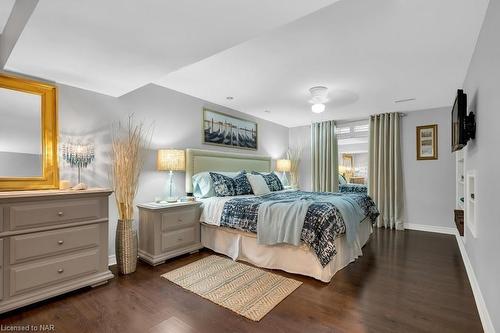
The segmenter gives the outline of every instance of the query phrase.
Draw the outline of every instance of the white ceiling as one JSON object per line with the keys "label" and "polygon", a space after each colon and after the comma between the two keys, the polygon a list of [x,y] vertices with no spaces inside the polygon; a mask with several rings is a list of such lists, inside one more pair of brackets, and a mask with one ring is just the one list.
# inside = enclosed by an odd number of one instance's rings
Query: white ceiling
{"label": "white ceiling", "polygon": [[[8,60],[5,69],[113,96],[120,96],[152,82],[194,96],[291,127],[327,119],[359,119],[378,112],[415,110],[451,105],[456,89],[462,85],[489,0],[272,0],[209,0],[160,1],[154,0],[40,0]],[[317,116],[310,112],[308,88],[317,85],[325,85],[330,89],[326,112]],[[0,0],[0,28],[3,8],[13,1]],[[417,98],[411,102],[395,104],[394,99]],[[234,96],[234,100],[227,100],[225,96]]]}
{"label": "white ceiling", "polygon": [[[343,0],[296,21],[179,70],[156,81],[160,85],[291,127],[308,124],[312,121],[331,119],[356,119],[381,112],[414,110],[451,105],[457,88],[462,86],[489,0]],[[330,101],[325,112],[317,116],[310,112],[308,88],[316,85],[324,85],[330,88]],[[395,104],[394,100],[416,97],[415,101]],[[226,99],[227,95],[235,97],[230,101]]]}
{"label": "white ceiling", "polygon": [[193,0],[171,1],[145,0],[40,0],[12,53],[6,65],[7,70],[31,75],[114,96],[122,95],[160,78],[173,71],[202,59],[331,4],[337,0],[275,0],[271,1],[239,0]]}
{"label": "white ceiling", "polygon": [[15,0],[1,0],[0,3],[0,34],[2,33],[6,23],[9,17],[13,7]]}

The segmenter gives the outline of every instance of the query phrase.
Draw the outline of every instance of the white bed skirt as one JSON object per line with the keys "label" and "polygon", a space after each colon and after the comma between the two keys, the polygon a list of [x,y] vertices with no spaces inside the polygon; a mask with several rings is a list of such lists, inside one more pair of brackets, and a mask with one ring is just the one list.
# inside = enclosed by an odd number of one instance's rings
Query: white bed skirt
{"label": "white bed skirt", "polygon": [[368,218],[359,224],[357,239],[349,246],[345,237],[340,237],[335,240],[337,253],[327,266],[322,267],[314,252],[309,249],[305,243],[301,246],[283,245],[270,246],[257,244],[256,235],[227,228],[219,227],[202,223],[201,230],[201,239],[203,246],[236,260],[248,262],[259,267],[271,269],[279,269],[290,273],[294,273],[312,277],[316,279],[327,283],[331,280],[335,273],[362,255],[362,248],[368,240],[372,232],[372,224]]}

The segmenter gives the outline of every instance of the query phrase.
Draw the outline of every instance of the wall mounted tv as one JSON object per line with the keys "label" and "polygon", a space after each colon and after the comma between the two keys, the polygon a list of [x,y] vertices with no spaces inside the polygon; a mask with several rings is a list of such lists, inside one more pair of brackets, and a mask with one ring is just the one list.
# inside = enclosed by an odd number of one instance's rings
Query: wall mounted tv
{"label": "wall mounted tv", "polygon": [[471,139],[475,139],[475,117],[473,112],[470,112],[467,116],[467,96],[461,89],[457,91],[457,95],[453,106],[452,113],[452,152],[462,149],[467,143]]}

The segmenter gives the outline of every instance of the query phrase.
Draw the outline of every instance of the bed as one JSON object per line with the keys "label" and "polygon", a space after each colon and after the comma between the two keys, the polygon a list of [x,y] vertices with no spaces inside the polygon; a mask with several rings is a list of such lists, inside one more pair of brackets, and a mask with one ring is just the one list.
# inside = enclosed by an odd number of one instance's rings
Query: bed
{"label": "bed", "polygon": [[[329,282],[335,273],[349,264],[362,254],[362,248],[368,240],[372,232],[372,222],[378,213],[374,204],[365,194],[353,193],[346,194],[316,193],[284,190],[262,196],[212,197],[202,199],[201,226],[201,239],[203,246],[236,260],[246,261],[256,266],[309,276],[324,282]],[[256,230],[262,223],[257,224],[256,216],[260,205],[278,202],[284,201],[308,200],[307,216],[312,215],[311,211],[320,210],[314,218],[304,219],[300,243],[295,245],[287,244],[266,245],[262,243]],[[206,171],[233,172],[241,170],[249,170],[261,172],[271,172],[271,158],[266,156],[227,153],[192,149],[187,149],[186,154],[186,192],[193,192],[192,176]],[[330,200],[344,200],[345,196],[345,201],[359,202],[359,207],[364,206],[362,222],[342,223],[342,216]],[[332,220],[328,228],[318,227],[327,225],[331,214],[341,216],[336,220]],[[324,215],[328,217],[320,220],[316,217]],[[241,215],[241,211],[246,211],[245,216]]]}

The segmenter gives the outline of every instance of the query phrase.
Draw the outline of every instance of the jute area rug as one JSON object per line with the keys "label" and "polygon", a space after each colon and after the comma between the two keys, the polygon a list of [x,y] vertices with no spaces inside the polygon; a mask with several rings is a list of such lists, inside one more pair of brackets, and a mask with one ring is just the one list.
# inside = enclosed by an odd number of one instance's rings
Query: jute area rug
{"label": "jute area rug", "polygon": [[258,321],[303,283],[287,278],[222,257],[211,255],[175,270],[166,273],[161,276],[194,293],[253,321]]}

